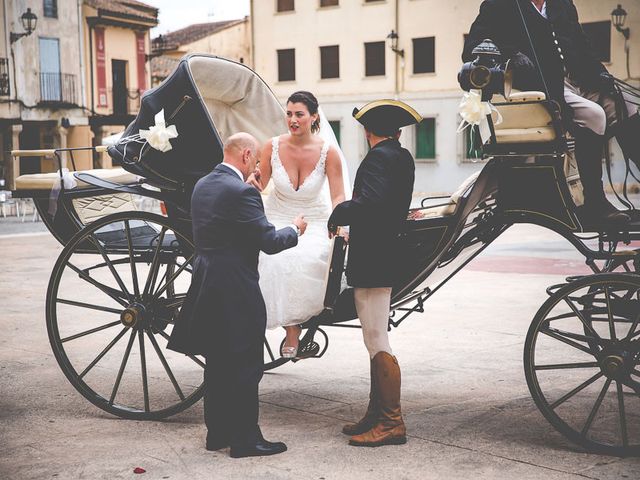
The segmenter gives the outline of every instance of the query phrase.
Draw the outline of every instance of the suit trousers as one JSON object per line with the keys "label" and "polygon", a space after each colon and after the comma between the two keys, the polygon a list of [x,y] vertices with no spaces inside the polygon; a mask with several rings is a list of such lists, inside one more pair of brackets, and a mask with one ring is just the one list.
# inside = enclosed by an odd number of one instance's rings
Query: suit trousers
{"label": "suit trousers", "polygon": [[[612,126],[617,122],[615,101],[613,97],[609,95],[602,95],[596,91],[591,91],[583,89],[578,86],[568,78],[565,78],[564,93],[564,97],[567,104],[572,108],[574,115],[574,122],[580,127],[589,129],[598,135],[604,135],[608,126]],[[627,111],[629,118],[638,112],[638,107],[629,102],[625,101],[625,107]],[[622,95],[626,100],[626,94]]]}
{"label": "suit trousers", "polygon": [[249,332],[241,338],[229,338],[227,342],[216,342],[219,347],[206,355],[206,365],[204,373],[205,388],[204,403],[205,424],[208,430],[208,442],[224,442],[232,445],[245,445],[258,439],[260,435],[258,424],[259,409],[258,386],[263,374],[264,327],[260,333]]}
{"label": "suit trousers", "polygon": [[391,293],[393,288],[389,287],[383,287],[379,288],[354,288],[354,297],[356,309],[361,323],[364,342],[371,359],[379,352],[382,351],[393,354],[390,346],[388,334],[388,327]]}

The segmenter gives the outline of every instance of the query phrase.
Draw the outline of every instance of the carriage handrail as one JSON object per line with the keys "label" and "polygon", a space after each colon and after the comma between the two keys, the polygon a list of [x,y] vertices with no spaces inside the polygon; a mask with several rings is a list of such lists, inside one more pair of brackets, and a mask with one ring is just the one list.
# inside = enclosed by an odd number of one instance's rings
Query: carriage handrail
{"label": "carriage handrail", "polygon": [[16,157],[26,157],[49,156],[55,156],[57,153],[67,151],[73,151],[92,150],[98,153],[103,153],[107,152],[107,146],[101,145],[100,146],[90,147],[76,147],[68,148],[46,149],[24,150],[19,149],[11,151],[11,156]]}

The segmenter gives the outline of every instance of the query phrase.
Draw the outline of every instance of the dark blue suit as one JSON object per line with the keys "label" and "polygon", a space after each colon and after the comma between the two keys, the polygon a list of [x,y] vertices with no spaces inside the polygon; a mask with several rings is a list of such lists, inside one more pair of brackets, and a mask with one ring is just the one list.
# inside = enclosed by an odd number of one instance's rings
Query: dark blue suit
{"label": "dark blue suit", "polygon": [[266,219],[260,194],[255,188],[243,182],[235,172],[221,163],[208,175],[199,180],[195,187],[191,204],[193,231],[196,253],[191,285],[170,339],[169,348],[186,354],[200,354],[206,357],[205,380],[205,420],[209,433],[208,439],[216,443],[243,444],[251,442],[258,433],[258,384],[263,374],[263,345],[266,321],[266,310],[258,282],[258,257],[260,250],[272,255],[298,244],[295,229],[288,227],[277,231]]}

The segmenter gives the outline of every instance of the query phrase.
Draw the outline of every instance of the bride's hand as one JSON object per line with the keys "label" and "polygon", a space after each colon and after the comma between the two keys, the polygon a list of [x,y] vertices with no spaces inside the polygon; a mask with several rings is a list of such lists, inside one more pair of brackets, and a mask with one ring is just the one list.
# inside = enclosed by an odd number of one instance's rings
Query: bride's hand
{"label": "bride's hand", "polygon": [[253,186],[259,191],[262,192],[263,188],[262,184],[261,183],[261,175],[260,170],[256,168],[253,173],[250,174],[245,183],[251,184]]}

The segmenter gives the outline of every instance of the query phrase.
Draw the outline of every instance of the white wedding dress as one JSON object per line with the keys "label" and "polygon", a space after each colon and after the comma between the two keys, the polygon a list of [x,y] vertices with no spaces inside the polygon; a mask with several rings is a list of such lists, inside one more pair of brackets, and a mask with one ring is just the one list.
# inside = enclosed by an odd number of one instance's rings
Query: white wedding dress
{"label": "white wedding dress", "polygon": [[265,202],[265,211],[268,219],[277,229],[292,225],[293,218],[302,213],[308,225],[297,246],[275,255],[260,254],[259,261],[260,286],[265,302],[267,313],[267,328],[272,329],[281,326],[295,325],[303,323],[322,311],[325,293],[325,281],[331,242],[328,237],[327,222],[331,209],[329,197],[323,189],[326,179],[326,159],[330,144],[325,141],[315,168],[296,191],[279,157],[279,137],[273,137],[272,142],[271,166],[272,170],[271,179],[273,187]]}

